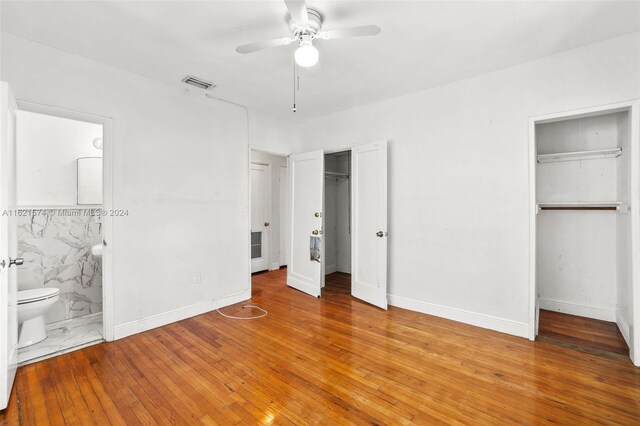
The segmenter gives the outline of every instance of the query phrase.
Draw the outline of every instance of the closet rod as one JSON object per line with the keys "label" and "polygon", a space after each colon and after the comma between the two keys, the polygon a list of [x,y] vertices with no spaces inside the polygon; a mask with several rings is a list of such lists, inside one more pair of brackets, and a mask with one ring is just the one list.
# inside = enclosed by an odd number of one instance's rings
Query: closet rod
{"label": "closet rod", "polygon": [[335,172],[325,171],[325,175],[337,177],[344,177],[348,178],[349,176],[349,174],[347,173],[341,173]]}
{"label": "closet rod", "polygon": [[539,208],[542,210],[584,210],[607,211],[615,211],[619,208],[615,206],[595,206],[591,207],[571,206],[559,206],[561,207],[555,206],[556,207],[550,206],[546,207],[542,206]]}
{"label": "closet rod", "polygon": [[538,208],[538,211],[545,210],[562,210],[585,211],[619,211],[625,214],[628,210],[628,206],[626,203],[619,201],[597,201],[593,202],[541,202],[537,204]]}

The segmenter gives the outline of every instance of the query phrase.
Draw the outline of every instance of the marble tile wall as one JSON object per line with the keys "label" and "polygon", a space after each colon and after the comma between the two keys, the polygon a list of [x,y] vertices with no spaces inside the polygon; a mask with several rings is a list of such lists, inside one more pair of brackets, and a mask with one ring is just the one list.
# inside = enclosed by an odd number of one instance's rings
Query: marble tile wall
{"label": "marble tile wall", "polygon": [[102,312],[102,278],[101,261],[92,256],[90,247],[101,242],[101,225],[99,216],[93,215],[94,209],[72,208],[64,209],[53,208],[33,210],[30,214],[18,217],[18,246],[19,256],[24,258],[24,263],[18,270],[18,290],[46,287],[60,288],[60,299],[45,316],[45,322],[50,323],[94,313]]}

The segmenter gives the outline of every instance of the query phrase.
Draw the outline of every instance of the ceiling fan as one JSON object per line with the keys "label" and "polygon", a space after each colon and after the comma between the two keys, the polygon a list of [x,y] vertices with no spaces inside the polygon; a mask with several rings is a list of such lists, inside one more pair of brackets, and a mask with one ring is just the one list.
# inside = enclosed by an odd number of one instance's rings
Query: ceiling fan
{"label": "ceiling fan", "polygon": [[284,37],[241,45],[236,48],[237,53],[245,54],[269,48],[276,47],[298,42],[300,46],[296,49],[294,57],[297,64],[303,67],[309,67],[314,65],[318,62],[319,56],[318,50],[313,45],[313,39],[325,39],[325,40],[342,38],[377,35],[381,30],[378,26],[372,25],[338,29],[322,30],[323,16],[317,10],[307,7],[304,0],[284,0],[290,15],[289,25],[292,35]]}

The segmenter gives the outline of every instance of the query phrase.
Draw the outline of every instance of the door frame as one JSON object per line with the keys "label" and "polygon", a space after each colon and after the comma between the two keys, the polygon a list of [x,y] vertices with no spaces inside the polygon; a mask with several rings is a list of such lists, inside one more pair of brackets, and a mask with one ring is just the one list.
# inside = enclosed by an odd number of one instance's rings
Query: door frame
{"label": "door frame", "polygon": [[[19,111],[26,111],[103,125],[103,198],[102,209],[108,212],[114,208],[113,203],[113,132],[112,119],[108,117],[87,113],[21,100],[16,100]],[[103,336],[106,341],[114,341],[114,307],[113,252],[112,247],[116,246],[113,236],[113,218],[109,214],[102,216],[103,238],[103,243],[106,242],[103,252],[102,262]]]}
{"label": "door frame", "polygon": [[[248,144],[246,153],[247,157],[246,165],[247,187],[247,207],[245,211],[247,222],[247,232],[245,236],[246,246],[248,249],[248,275],[247,277],[249,293],[252,294],[252,266],[250,250],[251,242],[251,162],[251,151],[258,151],[263,153],[287,158],[287,170],[289,167],[289,157],[292,153],[252,144]],[[287,221],[286,234],[288,238],[289,231],[288,228],[289,218],[287,212]],[[288,199],[286,204],[288,206]],[[287,245],[287,252],[289,249]]]}
{"label": "door frame", "polygon": [[621,102],[589,107],[530,117],[528,130],[529,138],[529,242],[529,340],[536,340],[538,322],[536,270],[537,254],[537,167],[536,124],[542,124],[570,118],[579,118],[611,112],[629,111],[630,127],[630,139],[631,152],[630,191],[631,238],[632,264],[631,325],[629,323],[630,357],[635,366],[640,366],[640,214],[640,100],[635,99]]}

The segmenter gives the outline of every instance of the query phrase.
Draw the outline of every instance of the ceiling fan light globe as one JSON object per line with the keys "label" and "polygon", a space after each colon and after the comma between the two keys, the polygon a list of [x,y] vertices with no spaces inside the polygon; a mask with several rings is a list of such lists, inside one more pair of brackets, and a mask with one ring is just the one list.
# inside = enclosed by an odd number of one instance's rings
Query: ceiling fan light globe
{"label": "ceiling fan light globe", "polygon": [[310,67],[318,63],[319,57],[319,53],[317,49],[311,44],[304,44],[297,48],[294,55],[295,61],[299,66],[304,67]]}

